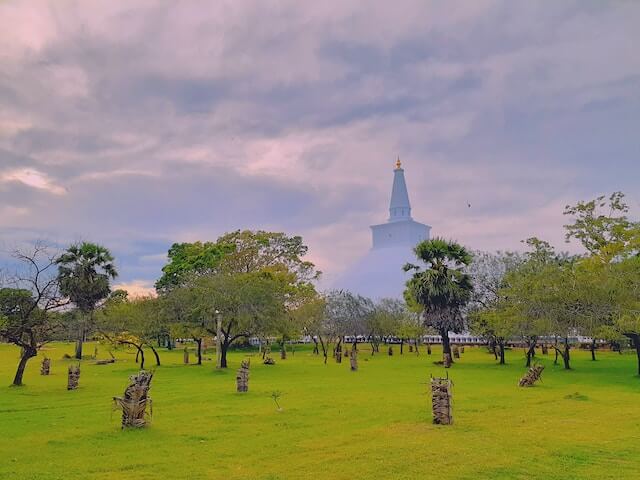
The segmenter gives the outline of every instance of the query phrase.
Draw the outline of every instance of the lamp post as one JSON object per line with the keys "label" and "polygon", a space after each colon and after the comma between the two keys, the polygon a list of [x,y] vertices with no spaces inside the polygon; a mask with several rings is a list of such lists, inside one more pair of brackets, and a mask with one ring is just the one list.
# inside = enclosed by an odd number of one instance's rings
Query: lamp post
{"label": "lamp post", "polygon": [[216,308],[215,312],[216,316],[216,353],[217,359],[216,364],[216,368],[219,369],[221,368],[221,337],[222,333],[221,328],[221,313]]}

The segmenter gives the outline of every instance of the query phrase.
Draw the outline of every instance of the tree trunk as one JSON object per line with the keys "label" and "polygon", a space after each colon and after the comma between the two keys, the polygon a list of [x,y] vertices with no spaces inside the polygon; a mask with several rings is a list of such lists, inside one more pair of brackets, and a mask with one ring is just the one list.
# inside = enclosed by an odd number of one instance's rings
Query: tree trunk
{"label": "tree trunk", "polygon": [[79,337],[76,341],[75,350],[75,358],[79,360],[83,359],[82,358],[83,346],[83,334],[84,333],[80,332]]}
{"label": "tree trunk", "polygon": [[320,344],[322,348],[324,360],[324,363],[326,366],[327,362],[327,358],[328,356],[327,351],[328,345],[325,345],[325,343],[322,339],[321,337],[318,337],[320,341]]}
{"label": "tree trunk", "polygon": [[318,355],[319,353],[318,342],[316,338],[312,338],[312,339],[314,343],[313,354]]}
{"label": "tree trunk", "polygon": [[159,366],[161,365],[159,355],[156,349],[151,345],[149,345],[150,347],[151,348],[156,360],[156,365]]}
{"label": "tree trunk", "polygon": [[[442,339],[443,349],[443,355],[448,354],[450,358],[451,356],[451,350],[450,341],[448,335],[448,330],[444,329],[446,330],[441,330],[440,333]],[[452,359],[451,358],[451,363],[454,363]]]}
{"label": "tree trunk", "polygon": [[597,339],[593,338],[590,346],[592,361],[596,361],[596,357],[595,353],[596,347],[596,340]]}
{"label": "tree trunk", "polygon": [[569,370],[571,369],[570,364],[570,346],[568,342],[568,338],[565,338],[565,342],[562,351],[556,344],[554,347],[556,354],[556,365],[558,356],[562,356],[564,367],[564,369]]}
{"label": "tree trunk", "polygon": [[284,360],[285,360],[287,356],[286,347],[285,337],[283,335],[281,345],[281,359]]}
{"label": "tree trunk", "polygon": [[571,369],[570,364],[570,346],[568,342],[568,338],[565,338],[564,352],[563,359],[564,364],[564,368],[568,370]]}
{"label": "tree trunk", "polygon": [[526,362],[526,366],[527,368],[531,366],[531,363],[534,356],[535,358],[535,348],[537,344],[537,337],[535,336],[531,336],[533,337],[528,337],[527,340],[528,349],[526,353],[527,360]]}
{"label": "tree trunk", "polygon": [[140,369],[142,370],[144,369],[145,361],[144,353],[143,349],[139,346],[136,345],[137,349],[138,347],[138,352],[140,355]]}
{"label": "tree trunk", "polygon": [[229,344],[226,339],[221,343],[221,368],[227,368],[227,353],[229,345]]}
{"label": "tree trunk", "polygon": [[36,352],[31,349],[24,349],[23,353],[20,360],[13,382],[13,386],[21,386],[23,385],[22,381],[27,362],[31,358],[36,356]]}
{"label": "tree trunk", "polygon": [[506,364],[505,359],[505,346],[504,341],[500,341],[498,342],[499,352],[500,361],[499,363],[500,365],[504,365]]}
{"label": "tree trunk", "polygon": [[419,340],[417,337],[415,340],[415,351],[416,355],[419,355],[419,351],[418,347],[419,345]]}
{"label": "tree trunk", "polygon": [[630,339],[631,339],[636,351],[638,364],[638,375],[640,375],[640,334],[632,333],[625,333],[624,335]]}
{"label": "tree trunk", "polygon": [[135,362],[136,363],[140,362],[139,361],[140,350],[138,349],[136,353]]}
{"label": "tree trunk", "polygon": [[404,339],[401,339],[400,342],[400,353],[402,356],[403,352]]}
{"label": "tree trunk", "polygon": [[200,338],[195,339],[195,340],[197,344],[197,359],[198,357],[197,365],[202,365],[202,339]]}

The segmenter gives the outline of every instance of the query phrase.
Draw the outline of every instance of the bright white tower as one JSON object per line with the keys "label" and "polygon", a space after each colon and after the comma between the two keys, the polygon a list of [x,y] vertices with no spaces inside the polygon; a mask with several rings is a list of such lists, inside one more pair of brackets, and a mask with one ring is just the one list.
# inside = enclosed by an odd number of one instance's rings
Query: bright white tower
{"label": "bright white tower", "polygon": [[334,282],[334,287],[347,290],[376,299],[386,297],[401,298],[406,282],[411,275],[403,271],[404,264],[408,262],[415,263],[415,256],[412,250],[418,242],[429,239],[431,227],[413,220],[411,216],[411,207],[403,169],[399,158],[394,171],[394,175],[388,219],[385,223],[371,226],[372,236],[372,247],[367,254],[354,264],[338,281]]}

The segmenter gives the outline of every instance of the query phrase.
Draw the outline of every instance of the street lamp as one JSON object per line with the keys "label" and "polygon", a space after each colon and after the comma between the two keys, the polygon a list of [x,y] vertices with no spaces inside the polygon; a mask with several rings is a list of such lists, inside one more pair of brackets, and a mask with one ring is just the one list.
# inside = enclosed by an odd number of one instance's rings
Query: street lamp
{"label": "street lamp", "polygon": [[216,353],[217,359],[216,364],[216,368],[219,369],[221,368],[221,334],[222,336],[221,327],[221,312],[216,309],[215,311],[216,317]]}

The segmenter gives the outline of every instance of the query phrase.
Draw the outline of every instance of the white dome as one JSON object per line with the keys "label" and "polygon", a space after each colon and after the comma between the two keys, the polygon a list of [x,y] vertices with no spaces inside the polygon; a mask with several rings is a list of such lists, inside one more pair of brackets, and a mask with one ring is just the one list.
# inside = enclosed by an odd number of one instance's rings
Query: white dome
{"label": "white dome", "polygon": [[355,263],[341,276],[331,286],[336,289],[343,289],[374,299],[378,299],[388,297],[402,299],[406,283],[411,277],[411,272],[403,272],[403,266],[407,263],[416,263],[416,258],[410,247],[404,246],[373,249]]}

